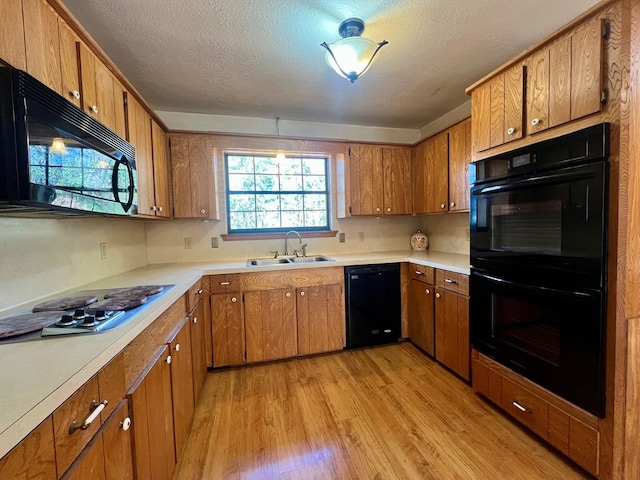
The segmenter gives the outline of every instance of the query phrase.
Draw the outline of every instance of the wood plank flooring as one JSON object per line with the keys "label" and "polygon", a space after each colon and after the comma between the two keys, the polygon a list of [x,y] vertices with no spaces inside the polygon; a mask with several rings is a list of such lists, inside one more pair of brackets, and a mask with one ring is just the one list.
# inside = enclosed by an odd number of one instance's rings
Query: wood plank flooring
{"label": "wood plank flooring", "polygon": [[194,479],[296,479],[391,479],[566,480],[592,478],[472,392],[471,388],[409,343],[391,345],[215,372],[209,372],[197,407],[191,432],[173,480]]}

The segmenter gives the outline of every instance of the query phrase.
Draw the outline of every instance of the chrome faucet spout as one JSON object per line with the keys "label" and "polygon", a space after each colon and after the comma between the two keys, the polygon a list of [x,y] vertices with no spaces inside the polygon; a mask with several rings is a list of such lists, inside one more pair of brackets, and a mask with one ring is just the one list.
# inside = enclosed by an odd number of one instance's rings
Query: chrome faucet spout
{"label": "chrome faucet spout", "polygon": [[285,256],[289,255],[288,250],[288,237],[290,234],[294,234],[298,236],[299,242],[301,244],[302,244],[302,240],[300,235],[297,231],[293,230],[291,230],[285,234],[285,243],[284,254]]}

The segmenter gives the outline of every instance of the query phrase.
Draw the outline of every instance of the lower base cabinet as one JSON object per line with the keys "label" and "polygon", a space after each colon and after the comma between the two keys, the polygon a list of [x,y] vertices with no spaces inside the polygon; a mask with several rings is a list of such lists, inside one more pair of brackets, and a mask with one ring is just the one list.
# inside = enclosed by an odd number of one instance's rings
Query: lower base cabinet
{"label": "lower base cabinet", "polygon": [[408,334],[411,341],[430,355],[435,355],[435,315],[434,304],[435,290],[434,286],[412,278],[409,279],[408,296],[408,310],[409,314],[408,327]]}
{"label": "lower base cabinet", "polygon": [[132,423],[133,437],[133,453],[135,478],[139,480],[171,480],[175,468],[176,459],[174,440],[173,414],[170,365],[172,360],[168,346],[164,346],[154,355],[154,359],[146,370],[132,387],[127,395]]}
{"label": "lower base cabinet", "polygon": [[344,344],[345,329],[344,312],[345,311],[343,290],[341,285],[327,285],[302,288],[296,289],[297,331],[298,351],[299,355],[306,355],[339,350],[343,348]]}
{"label": "lower base cabinet", "polygon": [[211,297],[211,309],[213,337],[213,366],[218,367],[238,365],[245,363],[245,336],[242,295],[241,293],[231,293],[227,294],[213,294]]}
{"label": "lower base cabinet", "polygon": [[133,466],[131,444],[131,422],[128,416],[128,408],[127,401],[123,399],[97,434],[79,456],[62,478],[66,480],[133,480]]}
{"label": "lower base cabinet", "polygon": [[53,435],[53,423],[51,415],[35,429],[6,455],[0,459],[0,479],[28,480],[34,479],[49,480],[57,480],[56,464]]}
{"label": "lower base cabinet", "polygon": [[473,380],[473,388],[532,431],[555,447],[593,475],[599,475],[599,452],[600,436],[598,428],[598,418],[580,409],[552,394],[485,356],[473,350],[472,354]]}

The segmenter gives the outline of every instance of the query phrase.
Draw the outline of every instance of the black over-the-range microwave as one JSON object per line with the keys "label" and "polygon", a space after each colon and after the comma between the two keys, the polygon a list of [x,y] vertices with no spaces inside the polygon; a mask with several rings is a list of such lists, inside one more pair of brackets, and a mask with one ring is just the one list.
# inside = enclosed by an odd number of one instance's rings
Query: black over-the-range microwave
{"label": "black over-the-range microwave", "polygon": [[88,114],[25,72],[9,67],[0,67],[0,215],[39,217],[86,215],[132,215],[137,213],[137,181],[134,147]]}

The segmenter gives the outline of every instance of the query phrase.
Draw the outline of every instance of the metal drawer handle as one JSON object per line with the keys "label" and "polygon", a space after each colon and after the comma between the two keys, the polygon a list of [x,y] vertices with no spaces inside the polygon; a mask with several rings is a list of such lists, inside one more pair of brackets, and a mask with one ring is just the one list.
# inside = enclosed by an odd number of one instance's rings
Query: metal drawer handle
{"label": "metal drawer handle", "polygon": [[85,420],[82,424],[80,424],[74,420],[69,427],[69,434],[73,434],[77,430],[86,430],[92,423],[100,414],[108,403],[107,399],[101,403],[99,403],[94,400],[92,403],[90,408],[92,412]]}
{"label": "metal drawer handle", "polygon": [[416,275],[423,275],[424,273],[418,270],[415,271]]}
{"label": "metal drawer handle", "polygon": [[531,410],[523,406],[515,400],[513,402],[512,400],[512,405],[522,412],[530,414],[531,412]]}
{"label": "metal drawer handle", "polygon": [[219,282],[219,285],[222,286],[226,286],[231,284],[231,282],[229,281],[225,281],[223,282]]}
{"label": "metal drawer handle", "polygon": [[458,281],[454,280],[448,278],[445,278],[445,283],[448,283],[453,284],[458,283],[456,282]]}

